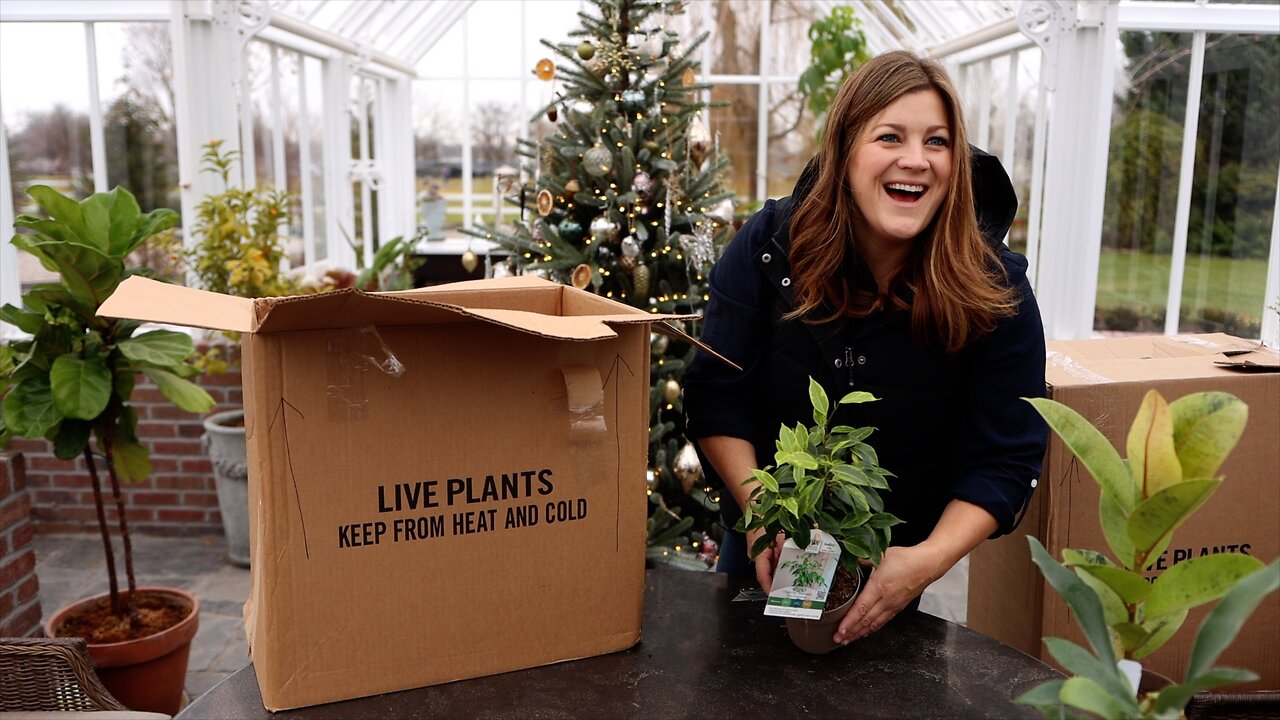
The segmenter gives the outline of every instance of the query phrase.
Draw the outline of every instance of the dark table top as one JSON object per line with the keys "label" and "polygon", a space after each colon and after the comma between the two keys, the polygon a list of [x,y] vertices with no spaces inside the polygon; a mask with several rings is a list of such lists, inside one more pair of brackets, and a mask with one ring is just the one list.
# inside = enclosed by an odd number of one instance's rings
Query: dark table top
{"label": "dark table top", "polygon": [[[733,601],[740,589],[754,586],[754,580],[717,574],[660,569],[647,571],[642,642],[628,651],[497,675],[276,713],[277,720],[347,717],[360,718],[577,718],[581,717],[706,718],[850,717],[869,718],[1039,718],[1032,708],[1012,704],[1012,699],[1043,681],[1061,677],[1053,668],[992,638],[928,614],[912,612],[902,614],[877,633],[824,656],[808,655],[791,645],[782,619],[762,616],[763,602]],[[253,718],[273,718],[263,705],[251,663],[214,687],[179,714],[181,720]]]}

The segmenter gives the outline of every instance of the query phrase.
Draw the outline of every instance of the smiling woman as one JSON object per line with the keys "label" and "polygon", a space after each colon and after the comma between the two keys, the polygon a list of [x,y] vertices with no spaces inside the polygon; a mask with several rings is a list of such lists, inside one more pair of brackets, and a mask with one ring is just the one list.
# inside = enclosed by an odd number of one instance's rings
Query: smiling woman
{"label": "smiling woman", "polygon": [[[712,271],[703,342],[746,370],[729,370],[708,354],[699,354],[685,379],[686,431],[736,502],[721,504],[726,526],[732,526],[749,503],[757,502],[758,470],[786,460],[772,447],[779,428],[808,424],[810,375],[834,398],[856,390],[873,394],[878,402],[840,407],[832,425],[877,427],[874,454],[896,488],[874,512],[888,512],[906,522],[894,528],[890,546],[832,639],[845,644],[878,629],[985,538],[1013,530],[1032,492],[1047,439],[1046,426],[1020,399],[1044,394],[1044,341],[1039,312],[1026,277],[1027,260],[1001,244],[1017,206],[1007,174],[994,157],[969,146],[955,91],[940,65],[905,52],[890,52],[869,61],[846,80],[830,110],[820,152],[802,175],[790,199],[769,203],[743,227]],[[764,588],[772,586],[777,555],[761,527],[745,535],[727,532],[718,569],[754,573]],[[858,525],[857,512],[819,522]],[[859,554],[857,537],[844,544],[845,553]]]}

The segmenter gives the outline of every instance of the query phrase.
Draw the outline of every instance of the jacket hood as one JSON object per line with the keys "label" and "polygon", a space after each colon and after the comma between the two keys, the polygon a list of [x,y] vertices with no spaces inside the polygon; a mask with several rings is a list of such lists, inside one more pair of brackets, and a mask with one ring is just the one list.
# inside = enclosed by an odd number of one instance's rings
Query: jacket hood
{"label": "jacket hood", "polygon": [[[972,159],[971,166],[975,209],[980,230],[991,245],[998,248],[1013,222],[1017,211],[1018,203],[1010,178],[997,157],[970,144]],[[812,190],[818,176],[818,158],[816,154],[808,162],[799,177],[793,190],[791,208],[796,207]]]}

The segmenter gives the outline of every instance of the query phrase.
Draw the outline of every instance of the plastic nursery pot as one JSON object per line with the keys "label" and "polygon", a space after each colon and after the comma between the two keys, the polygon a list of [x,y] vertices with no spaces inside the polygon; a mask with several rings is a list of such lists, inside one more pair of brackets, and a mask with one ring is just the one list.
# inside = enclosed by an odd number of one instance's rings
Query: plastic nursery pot
{"label": "plastic nursery pot", "polygon": [[[88,643],[87,648],[97,674],[110,693],[130,710],[176,714],[181,706],[191,642],[198,628],[199,602],[195,596],[176,588],[148,586],[136,588],[138,595],[166,595],[191,609],[186,617],[176,625],[155,634],[127,641],[110,643]],[[105,593],[76,601],[61,608],[46,621],[43,632],[49,637],[57,637],[57,630],[71,615],[109,596]]]}
{"label": "plastic nursery pot", "polygon": [[786,624],[789,636],[797,648],[812,654],[825,654],[841,646],[832,639],[840,622],[847,613],[859,594],[863,580],[863,571],[860,567],[857,573],[852,576],[855,584],[854,589],[848,600],[836,607],[825,610],[819,618],[813,620],[794,618],[786,618]]}

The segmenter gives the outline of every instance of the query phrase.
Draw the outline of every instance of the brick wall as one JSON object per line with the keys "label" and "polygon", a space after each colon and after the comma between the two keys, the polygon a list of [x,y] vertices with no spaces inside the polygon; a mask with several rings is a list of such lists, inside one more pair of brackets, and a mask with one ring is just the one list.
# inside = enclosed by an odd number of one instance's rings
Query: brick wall
{"label": "brick wall", "polygon": [[23,456],[19,453],[0,453],[0,637],[27,637],[37,634],[41,618],[41,609],[38,599],[38,580],[35,573],[35,557],[32,541],[35,532],[29,516],[30,502],[23,471]]}
{"label": "brick wall", "polygon": [[[121,486],[131,531],[155,535],[197,535],[222,534],[222,529],[211,462],[201,448],[202,417],[183,411],[167,401],[151,381],[139,375],[131,403],[139,415],[139,438],[151,451],[152,474],[146,481]],[[98,532],[92,487],[83,458],[72,461],[57,460],[49,442],[13,439],[8,449],[23,452],[26,460],[26,483],[31,499],[31,516],[38,532]],[[213,413],[242,406],[240,373],[201,376],[195,379],[218,402]],[[98,464],[111,521],[116,518],[107,476]]]}

